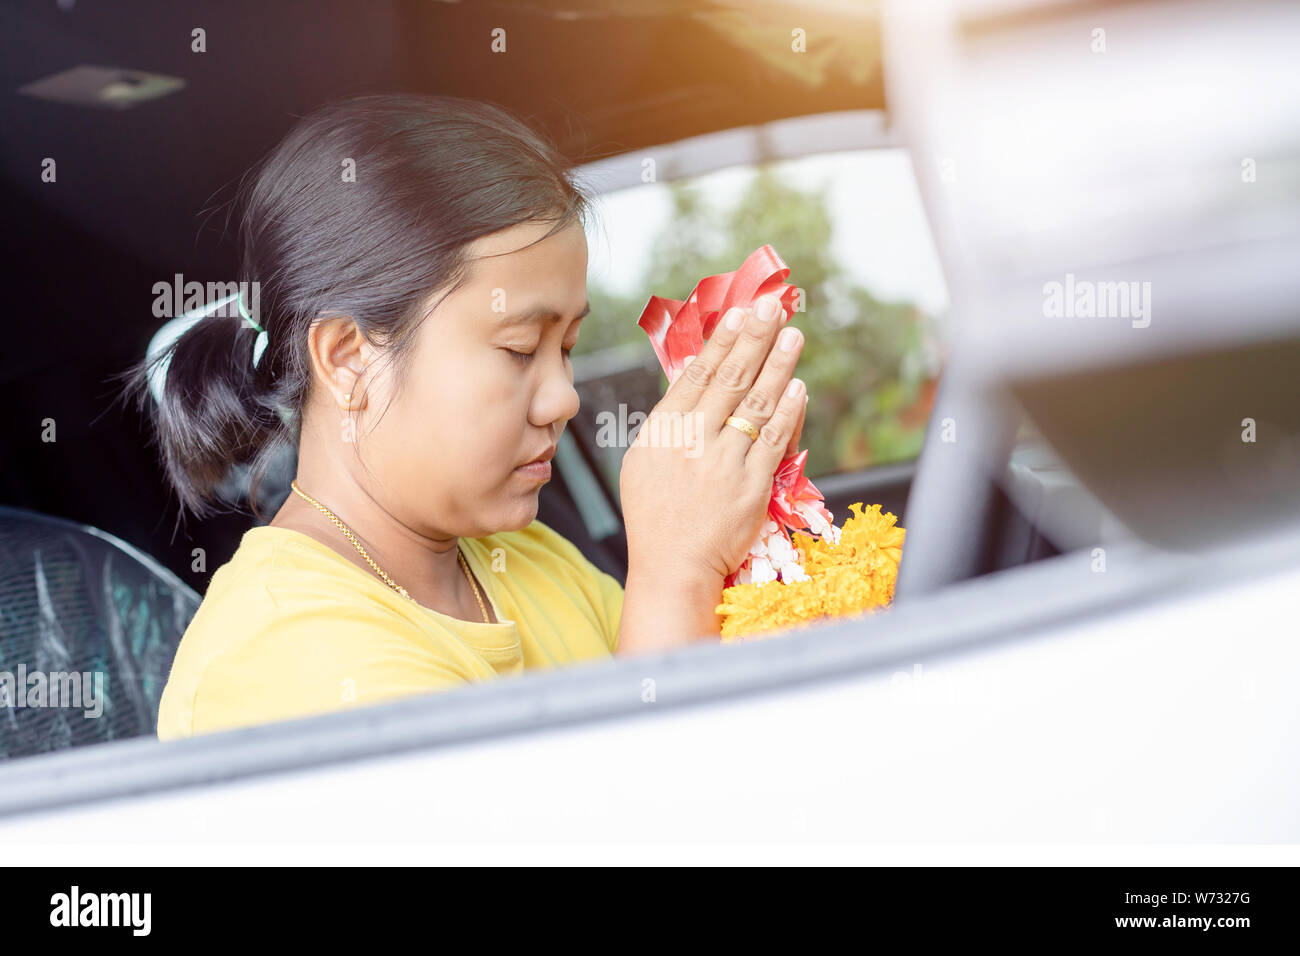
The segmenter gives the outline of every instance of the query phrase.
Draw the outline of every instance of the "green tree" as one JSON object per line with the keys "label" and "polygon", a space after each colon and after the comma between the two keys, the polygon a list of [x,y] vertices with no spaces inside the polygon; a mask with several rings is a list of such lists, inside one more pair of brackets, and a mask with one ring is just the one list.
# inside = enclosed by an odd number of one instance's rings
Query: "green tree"
{"label": "green tree", "polygon": [[651,293],[683,300],[703,276],[732,271],[756,248],[769,242],[791,269],[788,281],[804,290],[804,309],[790,320],[805,333],[806,342],[797,373],[807,383],[810,401],[802,442],[809,451],[806,473],[815,476],[914,457],[921,449],[925,416],[902,416],[917,399],[928,377],[920,357],[924,346],[923,317],[911,303],[883,302],[851,280],[831,253],[832,224],[824,190],[801,190],[783,182],[772,167],[760,166],[737,203],[724,211],[714,208],[696,183],[671,183],[672,225],[653,240],[641,298],[618,296],[594,286],[590,290],[595,328],[584,328],[583,352],[641,341],[649,352],[649,342],[635,322]]}

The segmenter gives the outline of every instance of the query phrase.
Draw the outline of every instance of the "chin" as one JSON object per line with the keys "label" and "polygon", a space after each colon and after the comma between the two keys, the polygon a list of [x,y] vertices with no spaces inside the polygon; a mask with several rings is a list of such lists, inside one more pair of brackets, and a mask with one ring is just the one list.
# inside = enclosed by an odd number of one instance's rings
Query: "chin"
{"label": "chin", "polygon": [[536,519],[539,508],[539,497],[536,490],[531,493],[516,497],[495,511],[493,526],[488,533],[523,530]]}

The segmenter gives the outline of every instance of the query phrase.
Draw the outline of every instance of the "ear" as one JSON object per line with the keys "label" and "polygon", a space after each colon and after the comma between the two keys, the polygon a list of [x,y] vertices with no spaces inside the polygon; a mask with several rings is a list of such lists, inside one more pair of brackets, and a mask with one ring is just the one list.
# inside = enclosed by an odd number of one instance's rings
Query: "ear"
{"label": "ear", "polygon": [[376,354],[374,347],[367,342],[352,316],[320,318],[311,325],[308,335],[308,349],[315,383],[320,386],[341,411],[366,408],[366,374]]}

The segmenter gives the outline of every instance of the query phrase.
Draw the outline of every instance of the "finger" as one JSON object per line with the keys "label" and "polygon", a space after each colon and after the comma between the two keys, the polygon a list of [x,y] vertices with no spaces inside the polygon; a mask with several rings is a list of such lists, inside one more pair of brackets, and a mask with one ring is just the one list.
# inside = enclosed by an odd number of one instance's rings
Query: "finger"
{"label": "finger", "polygon": [[683,370],[670,385],[657,407],[667,410],[684,412],[695,409],[699,399],[711,382],[717,369],[726,358],[740,334],[740,330],[746,322],[749,310],[736,307],[728,311],[717,323],[710,338],[705,342],[699,354],[686,360]]}
{"label": "finger", "polygon": [[805,386],[800,378],[793,378],[783,393],[773,416],[760,430],[759,438],[754,440],[746,457],[746,465],[763,481],[770,483],[784,456],[804,404]]}
{"label": "finger", "polygon": [[[803,335],[799,329],[789,326],[781,330],[776,347],[771,350],[756,381],[731,413],[761,429],[773,416],[784,391],[792,377],[803,343]],[[746,455],[752,440],[740,429],[723,427],[719,440],[733,444],[738,455]],[[701,427],[707,427],[707,420],[701,420]]]}
{"label": "finger", "polygon": [[808,394],[805,387],[804,396],[803,407],[800,409],[794,432],[786,449],[783,459],[788,458],[798,454],[802,431],[805,422],[808,400]]}
{"label": "finger", "polygon": [[758,378],[772,350],[784,313],[779,301],[775,296],[763,296],[747,319],[728,355],[719,365],[696,405],[703,434],[718,434],[728,416],[734,414]]}

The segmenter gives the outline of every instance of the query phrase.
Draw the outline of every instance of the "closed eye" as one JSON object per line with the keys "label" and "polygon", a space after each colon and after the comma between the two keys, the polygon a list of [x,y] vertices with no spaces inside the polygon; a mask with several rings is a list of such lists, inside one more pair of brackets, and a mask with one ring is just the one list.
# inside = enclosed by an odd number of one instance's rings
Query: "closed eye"
{"label": "closed eye", "polygon": [[[537,353],[533,352],[523,352],[512,349],[505,348],[508,353],[522,364],[526,365],[530,363]],[[572,348],[562,348],[562,353],[566,359],[571,359]]]}

